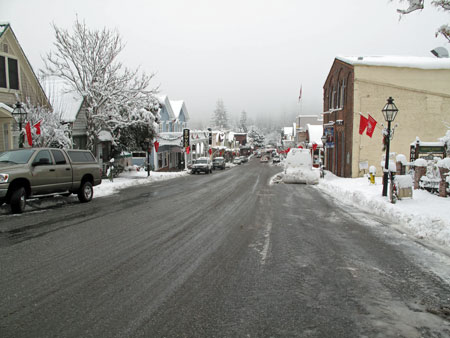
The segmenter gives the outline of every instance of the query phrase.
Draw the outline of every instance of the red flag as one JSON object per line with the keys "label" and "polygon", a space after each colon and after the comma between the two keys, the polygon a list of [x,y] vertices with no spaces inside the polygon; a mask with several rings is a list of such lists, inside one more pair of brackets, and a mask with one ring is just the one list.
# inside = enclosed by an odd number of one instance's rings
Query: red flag
{"label": "red flag", "polygon": [[318,145],[316,144],[318,143],[313,143],[312,148],[314,152],[316,150]]}
{"label": "red flag", "polygon": [[368,118],[368,123],[366,133],[369,137],[372,137],[373,133],[375,129],[375,127],[377,123],[378,122],[369,115]]}
{"label": "red flag", "polygon": [[155,151],[158,152],[159,146],[159,142],[157,141],[154,142]]}
{"label": "red flag", "polygon": [[368,119],[364,117],[364,116],[360,114],[360,122],[359,133],[361,136],[368,125]]}
{"label": "red flag", "polygon": [[38,122],[34,125],[33,126],[36,130],[36,135],[40,135],[41,133],[41,129],[40,127],[42,120]]}
{"label": "red flag", "polygon": [[190,146],[186,147],[186,153],[189,154],[190,152]]}
{"label": "red flag", "polygon": [[212,153],[212,149],[209,149],[208,151],[211,156]]}
{"label": "red flag", "polygon": [[26,131],[26,132],[28,143],[31,147],[32,145],[32,141],[31,126],[30,122],[28,122],[25,127]]}
{"label": "red flag", "polygon": [[302,95],[302,86],[301,86],[299,94],[299,98],[298,98],[300,102]]}

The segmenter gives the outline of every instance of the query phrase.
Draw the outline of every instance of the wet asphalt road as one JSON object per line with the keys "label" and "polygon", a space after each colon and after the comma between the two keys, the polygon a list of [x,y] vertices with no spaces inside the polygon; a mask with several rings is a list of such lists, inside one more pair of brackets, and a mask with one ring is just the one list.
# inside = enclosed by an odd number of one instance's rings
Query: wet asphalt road
{"label": "wet asphalt road", "polygon": [[446,310],[450,303],[450,281],[435,271],[449,269],[448,257],[432,251],[391,229],[381,220],[340,204],[315,187],[300,185],[269,185],[270,178],[282,169],[268,164],[261,164],[255,159],[246,164],[209,175],[195,175],[128,189],[110,197],[98,198],[87,204],[79,204],[74,197],[56,200],[53,206],[40,207],[36,202],[21,216],[8,215],[5,208],[0,209],[0,337],[332,337],[450,337],[450,319]]}

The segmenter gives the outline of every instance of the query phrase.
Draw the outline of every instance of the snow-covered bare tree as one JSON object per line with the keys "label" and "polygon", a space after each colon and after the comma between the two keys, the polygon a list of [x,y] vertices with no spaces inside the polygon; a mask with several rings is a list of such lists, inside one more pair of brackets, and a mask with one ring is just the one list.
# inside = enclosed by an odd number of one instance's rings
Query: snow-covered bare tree
{"label": "snow-covered bare tree", "polygon": [[32,106],[30,102],[27,103],[27,119],[32,126],[38,125],[35,127],[31,127],[31,131],[33,143],[33,146],[44,147],[71,148],[72,142],[71,142],[69,126],[67,124],[63,124],[59,115],[45,107],[36,106]]}
{"label": "snow-covered bare tree", "polygon": [[228,118],[227,111],[224,104],[222,99],[218,99],[217,103],[216,104],[216,109],[215,109],[213,114],[212,121],[213,127],[218,129],[221,130],[228,129],[229,127],[229,123]]}
{"label": "snow-covered bare tree", "polygon": [[95,152],[95,147],[100,131],[105,130],[110,131],[115,138],[129,126],[146,125],[153,130],[153,123],[159,108],[154,97],[158,89],[147,89],[153,76],[142,73],[138,69],[132,70],[127,68],[118,60],[118,56],[124,47],[119,33],[105,28],[101,30],[90,30],[84,22],[80,22],[77,17],[74,24],[72,33],[53,24],[56,40],[54,44],[56,50],[47,54],[44,60],[45,68],[42,73],[48,76],[55,76],[64,80],[70,90],[79,94],[84,100],[86,107],[88,148]]}
{"label": "snow-covered bare tree", "polygon": [[247,124],[247,114],[244,109],[244,111],[241,112],[240,123],[240,129],[244,132],[246,133],[248,131]]}
{"label": "snow-covered bare tree", "polygon": [[[397,12],[401,15],[405,15],[415,11],[424,9],[425,5],[425,0],[398,0],[401,2],[408,2],[409,4],[408,9],[397,9]],[[440,10],[448,12],[450,11],[450,0],[433,0],[430,4]],[[440,35],[444,36],[450,43],[450,25],[445,24],[440,26],[436,32],[436,36]]]}

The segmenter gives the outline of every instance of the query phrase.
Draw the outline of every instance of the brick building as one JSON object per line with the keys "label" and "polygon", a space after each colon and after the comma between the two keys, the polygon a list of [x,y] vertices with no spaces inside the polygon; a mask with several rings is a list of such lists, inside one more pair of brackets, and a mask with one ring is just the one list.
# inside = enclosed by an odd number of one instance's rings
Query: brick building
{"label": "brick building", "polygon": [[[377,167],[377,176],[382,175],[381,161],[383,153],[382,123],[386,124],[381,111],[388,97],[393,97],[399,110],[393,125],[398,124],[391,142],[391,151],[408,156],[411,142],[418,136],[422,139],[433,141],[445,134],[447,129],[443,121],[449,121],[450,111],[450,59],[442,59],[431,57],[413,57],[378,56],[374,57],[337,57],[334,61],[323,87],[324,133],[327,137],[325,167],[340,177],[358,177],[365,173],[359,168],[363,163]],[[365,134],[359,135],[360,112],[367,117],[369,114],[378,122],[372,138]]]}

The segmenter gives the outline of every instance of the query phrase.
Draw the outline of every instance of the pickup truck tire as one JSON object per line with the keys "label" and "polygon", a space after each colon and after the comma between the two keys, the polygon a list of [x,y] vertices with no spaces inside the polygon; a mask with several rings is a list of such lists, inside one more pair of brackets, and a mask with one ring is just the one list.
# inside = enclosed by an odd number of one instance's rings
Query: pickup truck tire
{"label": "pickup truck tire", "polygon": [[78,198],[80,202],[85,203],[91,201],[93,196],[93,188],[91,182],[87,181],[84,181],[81,186],[80,190],[78,192]]}
{"label": "pickup truck tire", "polygon": [[26,192],[24,187],[18,187],[12,192],[10,202],[11,209],[12,213],[16,214],[21,213],[24,211],[26,204]]}

